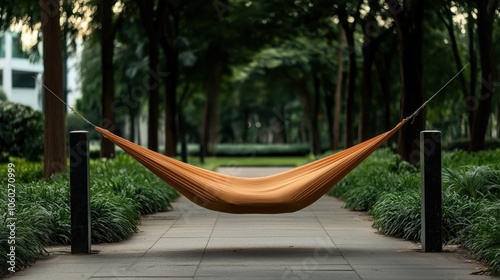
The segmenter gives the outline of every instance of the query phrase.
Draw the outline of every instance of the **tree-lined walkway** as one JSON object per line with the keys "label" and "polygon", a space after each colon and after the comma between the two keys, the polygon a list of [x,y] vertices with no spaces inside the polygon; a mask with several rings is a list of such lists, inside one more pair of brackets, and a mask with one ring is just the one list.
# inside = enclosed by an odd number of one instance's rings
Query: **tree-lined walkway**
{"label": "tree-lined walkway", "polygon": [[[371,227],[370,217],[363,213],[342,209],[343,203],[335,198],[323,197],[311,206],[297,213],[272,215],[239,215],[220,213],[200,208],[182,197],[173,204],[174,210],[145,217],[138,233],[126,241],[116,244],[92,245],[98,253],[90,255],[68,255],[69,248],[54,248],[55,253],[46,260],[39,261],[32,267],[14,274],[12,279],[208,279],[329,279],[355,280],[364,279],[464,279],[499,279],[491,277],[471,274],[481,269],[478,265],[466,259],[464,255],[455,252],[435,253],[422,253],[418,251],[419,246],[409,242],[384,236]],[[244,177],[251,170],[253,174],[268,174],[278,169],[233,168],[220,170]]]}

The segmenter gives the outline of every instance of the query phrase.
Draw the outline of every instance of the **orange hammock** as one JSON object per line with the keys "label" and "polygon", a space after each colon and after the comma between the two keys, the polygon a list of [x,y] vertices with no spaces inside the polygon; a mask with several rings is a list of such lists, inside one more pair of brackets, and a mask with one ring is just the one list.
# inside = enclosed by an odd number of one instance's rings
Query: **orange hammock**
{"label": "orange hammock", "polygon": [[294,212],[306,207],[316,201],[394,134],[409,118],[403,120],[395,127],[389,131],[338,153],[296,168],[275,175],[258,178],[243,178],[217,173],[190,165],[145,148],[120,137],[100,127],[94,127],[98,132],[118,146],[191,201],[205,208],[217,211],[237,214],[250,213],[263,213],[270,214]]}

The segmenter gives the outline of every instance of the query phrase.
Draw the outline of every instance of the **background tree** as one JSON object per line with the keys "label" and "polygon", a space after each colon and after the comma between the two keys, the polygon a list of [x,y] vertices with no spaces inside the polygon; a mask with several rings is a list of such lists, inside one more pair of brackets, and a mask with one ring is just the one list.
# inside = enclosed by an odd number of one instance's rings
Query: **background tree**
{"label": "background tree", "polygon": [[[55,93],[60,99],[64,98],[63,93],[61,34],[60,17],[59,2],[47,0],[40,0],[40,8],[42,21],[44,74],[44,85]],[[45,115],[44,146],[44,177],[50,177],[53,173],[66,171],[67,167],[66,153],[65,120],[65,112],[64,105],[44,87],[44,111]]]}
{"label": "background tree", "polygon": [[[118,23],[113,23],[113,6],[115,1],[111,0],[101,0],[100,3],[99,8],[101,16],[101,30],[100,28],[101,41],[102,93],[102,119],[101,123],[103,127],[113,132],[115,129],[115,110],[112,105],[114,101],[115,91],[113,58],[114,56],[114,40]],[[102,137],[101,142],[100,156],[104,158],[109,158],[114,157],[115,151],[114,144],[106,138]]]}
{"label": "background tree", "polygon": [[499,0],[477,1],[477,27],[480,32],[478,32],[478,38],[481,72],[481,87],[479,95],[477,98],[477,106],[474,115],[469,151],[478,151],[484,149],[485,143],[485,139],[489,121],[492,110],[494,91],[494,82],[495,60],[493,44],[493,25],[495,18],[498,18],[497,12]]}
{"label": "background tree", "polygon": [[147,0],[143,1],[139,0],[136,3],[139,9],[142,21],[142,24],[148,38],[148,48],[149,66],[147,88],[149,93],[148,104],[148,148],[154,151],[158,151],[158,140],[159,118],[159,82],[157,78],[160,71],[159,56],[159,28],[164,11],[166,7],[164,1],[159,1],[159,5],[156,0]]}
{"label": "background tree", "polygon": [[[397,1],[386,0],[389,10],[392,14],[394,19],[398,36],[398,45],[400,65],[401,89],[402,94],[401,98],[400,117],[404,118],[409,116],[424,103],[423,66],[422,48],[423,32],[424,5],[426,1],[420,1],[404,0],[401,4]],[[419,132],[425,128],[425,110],[412,119],[412,125],[407,125],[401,128],[398,141],[398,153],[403,159],[412,163],[417,163],[419,159]]]}
{"label": "background tree", "polygon": [[[380,45],[390,37],[393,36],[393,29],[392,20],[388,18],[380,3],[373,1],[369,1],[368,5],[363,7],[368,10],[359,20],[363,35],[362,58],[363,56],[362,71],[361,92],[360,97],[361,101],[360,107],[359,126],[358,137],[360,142],[367,140],[372,137],[377,132],[369,127],[375,127],[371,121],[373,118],[372,108],[374,104],[373,99],[374,93],[372,80],[373,72],[373,66]],[[383,21],[385,25],[380,25],[377,21],[377,18]]]}
{"label": "background tree", "polygon": [[361,7],[363,1],[359,0],[354,2],[346,3],[348,2],[342,2],[338,5],[337,12],[338,17],[346,38],[348,59],[347,81],[345,101],[346,105],[345,114],[345,147],[347,148],[354,145],[354,121],[355,99],[357,72],[357,68],[355,44],[354,36],[357,22],[359,19]]}
{"label": "background tree", "polygon": [[[358,138],[362,140],[389,128],[399,119],[395,114],[399,107],[400,118],[408,116],[425,101],[424,88],[437,89],[467,60],[471,65],[457,81],[448,86],[446,97],[438,96],[436,101],[441,104],[439,110],[430,108],[401,130],[398,141],[398,152],[407,160],[414,162],[418,159],[418,131],[423,129],[424,120],[431,126],[444,129],[449,138],[472,137],[471,145],[477,145],[477,139],[494,136],[496,121],[489,122],[489,118],[500,110],[490,107],[499,102],[491,90],[497,75],[493,55],[499,48],[489,43],[497,35],[498,0],[489,0],[487,4],[467,0],[450,2],[394,1],[364,1],[331,3],[323,0],[302,0],[289,3],[278,1],[247,1],[233,0],[211,3],[196,0],[184,1],[82,1],[75,1],[74,10],[64,1],[62,21],[63,37],[76,37],[78,26],[72,18],[79,17],[85,9],[94,10],[85,56],[89,65],[95,62],[92,55],[102,56],[104,60],[94,65],[102,68],[112,62],[119,71],[104,71],[105,80],[116,79],[114,109],[117,121],[117,132],[136,140],[136,121],[142,113],[141,105],[133,106],[128,102],[138,84],[143,82],[150,101],[148,120],[151,149],[158,149],[158,140],[166,140],[165,153],[175,156],[178,136],[186,152],[187,142],[200,141],[213,152],[215,144],[248,141],[264,143],[310,143],[312,153],[319,153],[326,144],[332,149],[338,148],[339,127],[344,127],[347,147],[355,142],[354,128],[358,127]],[[0,4],[4,16],[0,20],[3,28],[20,21],[35,29],[41,15],[32,13],[41,3],[31,0],[18,5]],[[78,105],[87,108],[99,120],[105,116],[94,112],[96,108],[111,108],[108,102],[91,96],[86,92],[91,89],[98,95],[106,87],[90,68],[85,68],[84,101]],[[107,47],[97,51],[93,47],[100,37]],[[109,40],[112,36],[100,36],[114,30],[120,39]],[[126,10],[125,27],[116,25]],[[119,55],[109,53],[110,42],[116,42],[115,50]],[[372,81],[376,67],[378,83]],[[105,18],[103,11],[102,3],[107,3]],[[482,62],[475,64],[477,52]],[[165,137],[158,137],[158,131],[165,132]],[[257,122],[268,128],[256,128]],[[164,131],[157,126],[164,122]],[[394,60],[395,49],[400,55]],[[348,64],[343,69],[344,57]],[[399,73],[393,66],[399,64]]]}

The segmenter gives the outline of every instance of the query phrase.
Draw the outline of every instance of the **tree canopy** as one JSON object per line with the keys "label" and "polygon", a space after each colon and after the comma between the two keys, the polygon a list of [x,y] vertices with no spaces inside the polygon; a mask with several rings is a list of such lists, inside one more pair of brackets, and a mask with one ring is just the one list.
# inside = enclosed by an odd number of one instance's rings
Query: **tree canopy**
{"label": "tree canopy", "polygon": [[[106,118],[118,134],[172,156],[178,152],[178,144],[195,143],[200,144],[202,156],[212,154],[217,143],[309,143],[311,153],[318,154],[325,150],[351,146],[389,129],[401,119],[408,116],[462,68],[466,64],[470,64],[429,106],[399,133],[396,150],[404,159],[414,163],[418,160],[418,132],[424,128],[441,129],[446,142],[461,138],[470,140],[469,151],[485,149],[485,138],[500,138],[500,101],[495,91],[495,84],[500,78],[498,60],[500,45],[493,43],[500,38],[499,1],[391,1],[345,1],[299,0],[291,2],[254,0],[250,1],[233,0],[215,1],[186,0],[182,1],[81,0],[77,1],[62,1],[61,46],[74,46],[76,37],[85,34],[80,65],[82,97],[76,108],[99,124]],[[22,22],[36,30],[44,20],[40,15],[41,6],[35,1],[27,1],[20,5],[2,0],[0,28],[7,29],[13,22]],[[103,146],[105,157],[114,151]],[[141,134],[139,128],[147,126],[147,135]]]}

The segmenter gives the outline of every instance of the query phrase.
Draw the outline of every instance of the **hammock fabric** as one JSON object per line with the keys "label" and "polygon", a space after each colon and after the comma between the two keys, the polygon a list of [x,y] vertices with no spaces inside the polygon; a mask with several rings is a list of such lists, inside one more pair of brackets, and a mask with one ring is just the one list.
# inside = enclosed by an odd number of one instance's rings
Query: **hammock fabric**
{"label": "hammock fabric", "polygon": [[216,211],[236,214],[253,213],[272,214],[294,212],[306,207],[316,201],[393,135],[408,119],[404,119],[395,127],[391,130],[343,151],[290,170],[275,175],[257,178],[242,178],[214,172],[193,166],[150,150],[120,137],[100,127],[95,127],[98,132],[121,148],[188,199],[202,207]]}

